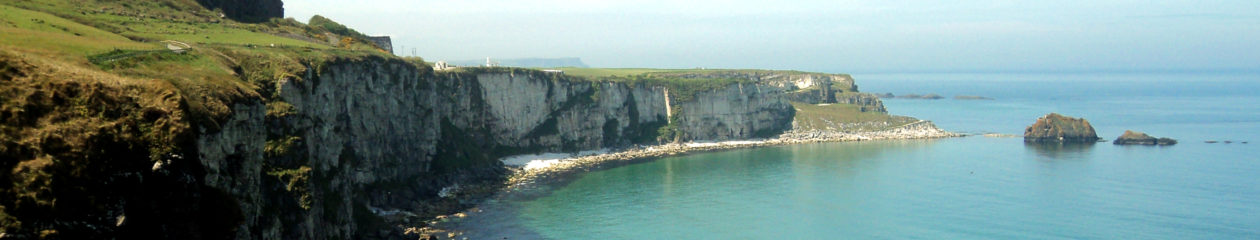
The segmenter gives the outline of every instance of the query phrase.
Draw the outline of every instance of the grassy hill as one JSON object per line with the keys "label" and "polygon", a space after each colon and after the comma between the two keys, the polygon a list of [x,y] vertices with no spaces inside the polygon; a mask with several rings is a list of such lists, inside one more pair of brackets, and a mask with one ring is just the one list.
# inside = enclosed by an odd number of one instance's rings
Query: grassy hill
{"label": "grassy hill", "polygon": [[[304,69],[298,63],[345,56],[385,55],[382,51],[362,39],[363,35],[325,18],[317,16],[312,20],[320,25],[306,25],[291,19],[276,19],[258,24],[239,23],[222,17],[221,13],[207,9],[190,0],[121,0],[115,1],[19,0],[0,4],[0,41],[4,50],[23,57],[41,57],[53,60],[47,63],[78,71],[98,71],[124,78],[166,81],[185,97],[193,101],[191,108],[198,116],[217,117],[225,113],[226,107],[220,102],[243,94],[249,95],[260,90],[260,83],[276,80],[238,76],[238,69],[268,69],[287,71],[289,78]],[[177,54],[165,51],[168,45],[191,47],[186,53]],[[285,72],[261,75],[286,76]],[[241,64],[260,64],[265,66],[245,66]]]}
{"label": "grassy hill", "polygon": [[[78,239],[103,237],[72,235],[91,231],[57,232],[79,225],[112,225],[116,219],[94,215],[115,211],[107,208],[118,202],[118,189],[141,189],[152,184],[180,184],[186,176],[146,177],[148,182],[106,181],[120,178],[117,174],[148,170],[158,161],[171,167],[196,168],[197,161],[188,161],[197,133],[216,130],[235,103],[262,101],[269,105],[284,106],[272,97],[277,80],[299,80],[306,67],[337,59],[390,56],[356,35],[335,27],[341,25],[323,18],[320,25],[307,25],[292,19],[277,19],[257,24],[237,23],[201,6],[192,0],[124,0],[96,1],[46,0],[14,0],[0,2],[0,170],[0,231],[21,238],[57,238]],[[154,199],[187,200],[208,199],[197,209],[179,208],[177,203],[138,203],[185,219],[160,224],[170,232],[211,236],[216,232],[231,232],[194,221],[215,221],[213,209],[231,209],[227,201],[216,201],[200,192],[166,192]],[[63,219],[80,219],[105,222],[64,223]],[[167,46],[179,46],[182,51],[171,51]],[[196,187],[170,188],[195,191]]]}
{"label": "grassy hill", "polygon": [[901,126],[918,121],[916,118],[892,115],[880,112],[866,112],[860,111],[858,106],[850,104],[813,104],[794,102],[791,104],[796,108],[795,129],[804,130],[837,131],[852,132],[879,131]]}

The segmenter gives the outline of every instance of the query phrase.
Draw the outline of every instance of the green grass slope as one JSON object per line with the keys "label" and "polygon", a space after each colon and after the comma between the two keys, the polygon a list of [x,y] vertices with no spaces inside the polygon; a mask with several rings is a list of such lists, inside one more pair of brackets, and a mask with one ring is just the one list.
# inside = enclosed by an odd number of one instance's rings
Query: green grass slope
{"label": "green grass slope", "polygon": [[[179,186],[198,176],[165,174],[152,170],[156,163],[179,174],[195,174],[201,170],[193,148],[196,135],[203,131],[214,131],[230,113],[232,104],[264,102],[270,107],[286,105],[271,97],[278,80],[300,80],[301,73],[330,61],[369,57],[392,57],[356,36],[342,36],[320,26],[309,26],[290,19],[276,19],[258,24],[246,24],[220,18],[218,12],[205,9],[192,0],[37,0],[0,1],[0,231],[9,237],[59,239],[132,238],[170,233],[172,238],[217,238],[215,234],[230,233],[234,223],[230,198],[220,193],[194,186]],[[148,216],[130,218],[122,228],[96,228],[90,226],[117,226],[122,206],[128,213]],[[177,52],[166,49],[169,41],[178,41],[185,51]],[[142,189],[166,189],[170,191],[146,191]]]}
{"label": "green grass slope", "polygon": [[909,117],[892,115],[879,112],[861,112],[858,106],[850,104],[813,104],[794,102],[791,104],[797,109],[795,119],[795,128],[799,130],[811,130],[834,131],[852,132],[879,131],[901,126],[918,121],[917,119]]}

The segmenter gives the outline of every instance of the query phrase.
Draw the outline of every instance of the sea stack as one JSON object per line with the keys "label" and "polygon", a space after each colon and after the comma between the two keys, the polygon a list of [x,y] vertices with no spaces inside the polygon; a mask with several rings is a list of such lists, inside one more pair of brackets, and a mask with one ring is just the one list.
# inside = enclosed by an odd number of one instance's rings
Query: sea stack
{"label": "sea stack", "polygon": [[1156,138],[1141,132],[1136,132],[1131,130],[1127,130],[1112,143],[1118,145],[1173,145],[1177,143],[1176,140],[1169,138]]}
{"label": "sea stack", "polygon": [[1026,128],[1024,136],[1025,142],[1036,143],[1070,143],[1097,142],[1099,139],[1094,129],[1087,120],[1065,116],[1055,113],[1051,113],[1040,118],[1034,123]]}

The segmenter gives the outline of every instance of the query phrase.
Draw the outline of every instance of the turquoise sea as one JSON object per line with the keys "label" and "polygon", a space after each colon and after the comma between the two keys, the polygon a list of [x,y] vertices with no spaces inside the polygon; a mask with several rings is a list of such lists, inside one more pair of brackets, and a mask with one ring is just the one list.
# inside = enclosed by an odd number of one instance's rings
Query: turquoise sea
{"label": "turquoise sea", "polygon": [[1089,119],[1103,139],[1114,139],[1128,128],[1182,141],[1176,146],[1115,146],[1108,142],[1089,145],[1027,145],[1019,138],[966,137],[949,139],[828,143],[731,150],[665,158],[576,175],[570,180],[550,184],[533,197],[507,197],[488,200],[467,218],[445,222],[441,226],[466,232],[468,239],[831,239],[1260,239],[1260,73],[1113,73],[853,74],[862,91],[899,94],[980,95],[996,100],[884,100],[891,113],[931,120],[946,130],[967,133],[1019,134],[1037,118],[1051,112]]}

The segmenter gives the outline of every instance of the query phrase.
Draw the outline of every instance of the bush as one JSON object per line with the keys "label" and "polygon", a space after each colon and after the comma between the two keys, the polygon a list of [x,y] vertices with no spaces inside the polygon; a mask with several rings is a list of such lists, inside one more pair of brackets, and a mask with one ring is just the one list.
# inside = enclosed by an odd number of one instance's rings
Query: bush
{"label": "bush", "polygon": [[349,28],[348,27],[325,17],[318,15],[314,15],[308,22],[309,26],[316,29],[321,29],[325,31],[344,36],[366,39],[366,35]]}

